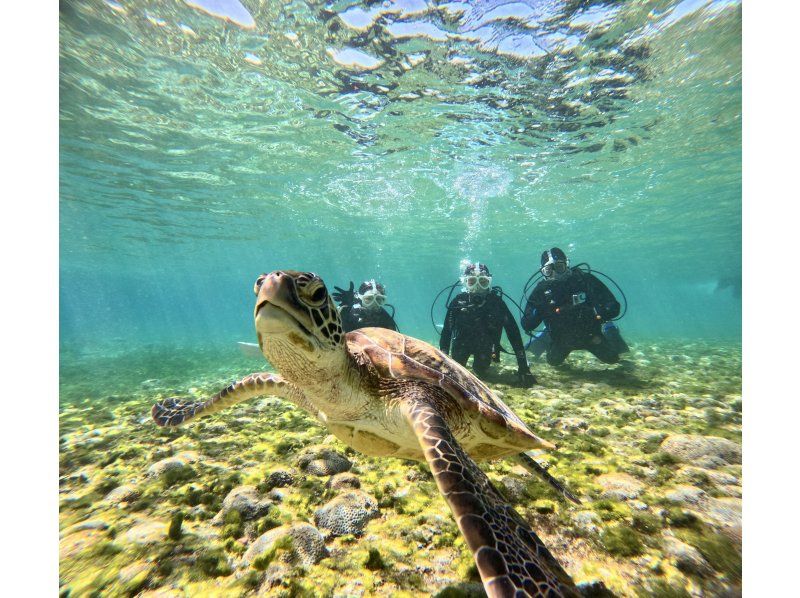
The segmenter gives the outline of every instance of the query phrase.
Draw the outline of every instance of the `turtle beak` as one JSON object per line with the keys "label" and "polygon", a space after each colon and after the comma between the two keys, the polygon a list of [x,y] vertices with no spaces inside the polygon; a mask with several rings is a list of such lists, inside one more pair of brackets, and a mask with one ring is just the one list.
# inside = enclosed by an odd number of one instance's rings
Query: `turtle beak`
{"label": "turtle beak", "polygon": [[257,318],[261,310],[269,304],[284,308],[285,310],[291,293],[291,285],[289,277],[280,271],[275,271],[265,276],[262,281],[258,290],[254,315]]}
{"label": "turtle beak", "polygon": [[293,277],[284,271],[274,271],[266,276],[261,283],[258,292],[255,307],[254,316],[257,330],[267,334],[276,334],[300,331],[309,337],[314,338],[309,329],[308,316],[303,309],[298,309],[295,294]]}

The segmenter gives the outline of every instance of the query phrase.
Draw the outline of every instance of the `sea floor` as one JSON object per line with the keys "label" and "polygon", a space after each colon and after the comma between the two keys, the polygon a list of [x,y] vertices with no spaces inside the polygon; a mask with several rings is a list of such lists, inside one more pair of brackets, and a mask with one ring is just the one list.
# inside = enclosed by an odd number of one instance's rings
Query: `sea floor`
{"label": "sea floor", "polygon": [[[138,354],[62,356],[60,423],[60,580],[62,596],[483,596],[471,556],[425,465],[387,458],[368,458],[349,449],[308,416],[276,398],[257,399],[176,430],[159,429],[148,417],[151,403],[168,396],[204,397],[265,364],[227,351],[152,350]],[[729,596],[741,594],[741,346],[720,343],[664,341],[634,344],[621,365],[605,366],[585,352],[572,353],[565,367],[555,368],[534,360],[531,366],[540,383],[532,389],[514,389],[511,364],[501,364],[491,385],[536,433],[558,445],[558,450],[535,456],[582,498],[581,506],[563,501],[547,486],[510,461],[483,464],[487,474],[540,536],[577,582],[600,580],[618,596]]]}

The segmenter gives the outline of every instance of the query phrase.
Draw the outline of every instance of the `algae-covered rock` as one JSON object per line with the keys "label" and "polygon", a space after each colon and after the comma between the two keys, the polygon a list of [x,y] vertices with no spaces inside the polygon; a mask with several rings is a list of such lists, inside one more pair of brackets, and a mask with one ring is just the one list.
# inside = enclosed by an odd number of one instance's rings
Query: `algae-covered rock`
{"label": "algae-covered rock", "polygon": [[247,566],[266,553],[274,549],[276,544],[284,538],[288,538],[286,559],[307,566],[314,565],[327,555],[327,550],[322,536],[318,529],[307,523],[297,523],[292,525],[285,525],[268,531],[255,540],[245,553],[242,560],[242,565]]}
{"label": "algae-covered rock", "polygon": [[235,510],[241,515],[242,520],[248,520],[255,519],[263,515],[269,511],[272,505],[270,501],[265,499],[260,496],[257,489],[254,486],[244,485],[232,489],[227,495],[223,501],[221,511],[212,519],[212,524],[221,526],[228,512]]}
{"label": "algae-covered rock", "polygon": [[59,559],[62,563],[66,559],[72,557],[96,544],[104,539],[105,535],[101,530],[90,530],[81,531],[67,535],[59,541]]}
{"label": "algae-covered rock", "polygon": [[112,504],[119,504],[125,502],[130,502],[138,497],[141,493],[136,488],[130,485],[124,485],[116,487],[105,496],[104,500]]}
{"label": "algae-covered rock", "polygon": [[188,468],[190,462],[180,457],[176,456],[160,460],[150,466],[147,471],[147,477],[154,478],[160,478],[172,474],[183,472]]}
{"label": "algae-covered rock", "polygon": [[101,519],[93,519],[78,523],[68,528],[61,533],[61,537],[81,531],[88,530],[105,530],[109,528],[109,526],[107,522]]}
{"label": "algae-covered rock", "polygon": [[550,422],[553,428],[569,432],[579,432],[587,430],[590,424],[585,419],[573,417],[560,417]]}
{"label": "algae-covered rock", "polygon": [[603,491],[601,497],[609,499],[622,500],[634,499],[638,497],[644,489],[644,485],[635,478],[625,473],[608,473],[598,477],[596,481]]}
{"label": "algae-covered rock", "polygon": [[593,534],[600,531],[601,518],[595,512],[586,510],[577,512],[572,515],[572,519],[576,528],[580,531],[589,534]]}
{"label": "algae-covered rock", "polygon": [[500,481],[502,487],[503,493],[511,503],[519,503],[528,497],[528,494],[526,486],[524,482],[518,478],[513,476],[504,476]]}
{"label": "algae-covered rock", "polygon": [[701,575],[711,573],[713,569],[697,549],[671,536],[666,536],[664,540],[664,553],[675,560],[677,568],[685,573]]}
{"label": "algae-covered rock", "polygon": [[355,475],[349,472],[345,472],[336,474],[329,479],[326,485],[326,487],[333,490],[352,489],[361,489],[361,484],[359,478]]}
{"label": "algae-covered rock", "polygon": [[352,463],[343,455],[337,451],[326,447],[312,447],[304,451],[298,458],[297,462],[300,469],[305,472],[314,475],[323,476],[327,476],[347,471],[352,467]]}
{"label": "algae-covered rock", "polygon": [[704,503],[708,497],[705,491],[697,487],[685,485],[680,485],[668,490],[665,494],[665,498],[671,502],[686,505],[698,506]]}
{"label": "algae-covered rock", "polygon": [[142,561],[139,561],[122,568],[118,574],[118,580],[123,590],[128,594],[134,594],[146,583],[147,579],[153,570],[153,565]]}
{"label": "algae-covered rock", "polygon": [[739,478],[735,475],[724,471],[716,471],[702,470],[714,484],[725,485],[730,485],[739,484],[740,482]]}
{"label": "algae-covered rock", "polygon": [[710,498],[705,504],[702,512],[705,517],[718,525],[741,529],[742,523],[742,498],[728,497],[721,498]]}
{"label": "algae-covered rock", "polygon": [[[267,565],[263,575],[263,580],[255,595],[262,596],[281,595],[282,589],[285,595],[293,595],[288,591],[292,580],[292,567],[286,563],[281,561],[271,562]],[[263,570],[262,565],[256,570]],[[295,594],[304,595],[299,592]]]}
{"label": "algae-covered rock", "polygon": [[315,521],[318,526],[332,536],[340,536],[348,534],[361,535],[368,521],[379,515],[378,503],[376,499],[369,495],[358,490],[353,490],[337,496],[315,512]]}
{"label": "algae-covered rock", "polygon": [[742,457],[742,449],[740,445],[730,440],[721,437],[678,434],[667,436],[661,445],[661,450],[677,460],[683,462],[705,465],[718,466],[727,463],[741,463]]}
{"label": "algae-covered rock", "polygon": [[290,486],[294,484],[296,480],[296,476],[292,471],[285,469],[278,469],[271,472],[264,483],[264,490],[268,491],[277,488],[281,488]]}
{"label": "algae-covered rock", "polygon": [[149,544],[164,541],[167,531],[167,526],[163,522],[153,521],[147,521],[136,524],[125,533],[124,538],[129,542],[137,544]]}

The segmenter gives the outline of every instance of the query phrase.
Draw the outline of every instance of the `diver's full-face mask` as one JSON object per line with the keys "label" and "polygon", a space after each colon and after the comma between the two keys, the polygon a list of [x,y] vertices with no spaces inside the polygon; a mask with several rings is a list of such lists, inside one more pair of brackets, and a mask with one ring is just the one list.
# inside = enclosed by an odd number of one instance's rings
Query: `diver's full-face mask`
{"label": "diver's full-face mask", "polygon": [[363,308],[369,311],[376,311],[382,308],[386,301],[386,295],[380,292],[378,285],[373,282],[364,292],[356,295],[360,302]]}

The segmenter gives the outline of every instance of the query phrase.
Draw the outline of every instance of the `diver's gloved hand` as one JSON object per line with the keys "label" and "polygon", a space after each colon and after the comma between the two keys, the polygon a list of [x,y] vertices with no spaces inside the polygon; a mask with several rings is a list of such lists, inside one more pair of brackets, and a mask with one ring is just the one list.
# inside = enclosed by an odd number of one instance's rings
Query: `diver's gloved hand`
{"label": "diver's gloved hand", "polygon": [[333,299],[343,306],[351,306],[355,304],[355,299],[354,282],[350,281],[349,289],[346,290],[337,286],[334,286],[335,291],[331,295]]}
{"label": "diver's gloved hand", "polygon": [[517,377],[518,375],[518,383],[520,387],[525,388],[529,388],[538,382],[537,381],[534,375],[529,371],[522,370],[518,370]]}

